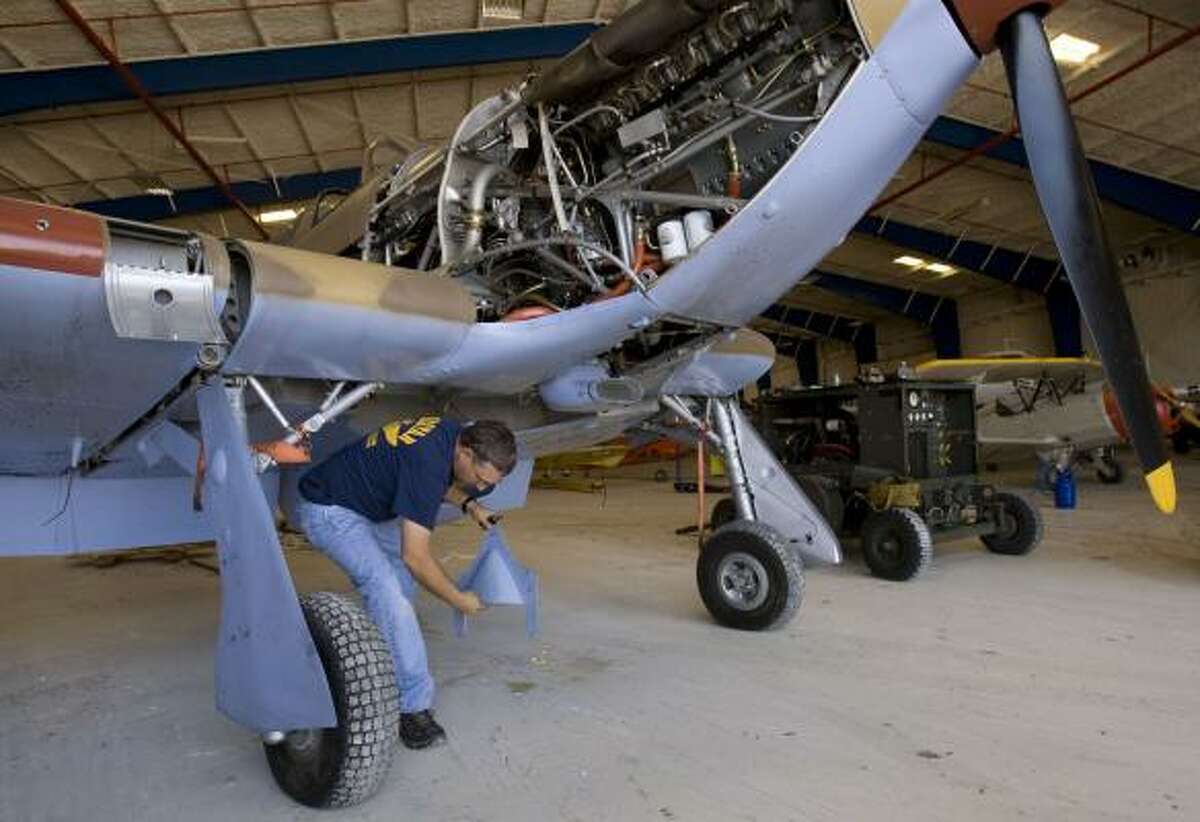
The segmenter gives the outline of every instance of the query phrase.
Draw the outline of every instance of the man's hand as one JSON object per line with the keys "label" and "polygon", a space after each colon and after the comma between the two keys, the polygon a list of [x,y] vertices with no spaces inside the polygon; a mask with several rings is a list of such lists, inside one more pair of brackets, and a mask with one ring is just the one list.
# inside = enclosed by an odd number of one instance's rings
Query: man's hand
{"label": "man's hand", "polygon": [[483,530],[487,530],[499,522],[502,518],[502,514],[494,512],[484,506],[477,501],[472,500],[468,502],[466,507],[469,514]]}
{"label": "man's hand", "polygon": [[458,600],[454,607],[466,616],[471,616],[480,612],[486,608],[484,604],[474,592],[468,591],[464,591],[459,594]]}

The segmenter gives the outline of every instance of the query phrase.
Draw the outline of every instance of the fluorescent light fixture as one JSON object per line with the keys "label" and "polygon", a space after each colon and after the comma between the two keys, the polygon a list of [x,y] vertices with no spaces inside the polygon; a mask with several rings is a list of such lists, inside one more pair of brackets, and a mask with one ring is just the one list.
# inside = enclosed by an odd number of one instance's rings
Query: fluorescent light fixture
{"label": "fluorescent light fixture", "polygon": [[523,19],[524,5],[523,0],[480,0],[480,9],[481,17],[494,19],[513,20],[519,20]]}
{"label": "fluorescent light fixture", "polygon": [[912,268],[920,268],[926,266],[926,261],[920,258],[908,255],[904,255],[894,259],[893,262],[900,265]]}
{"label": "fluorescent light fixture", "polygon": [[1099,52],[1100,46],[1096,43],[1076,37],[1066,33],[1061,33],[1051,41],[1051,51],[1057,61],[1077,65],[1085,62]]}
{"label": "fluorescent light fixture", "polygon": [[929,271],[943,276],[944,277],[949,276],[957,272],[957,269],[951,266],[941,263],[931,263],[924,267]]}
{"label": "fluorescent light fixture", "polygon": [[173,196],[173,192],[169,187],[161,186],[150,186],[145,188],[145,193],[156,196],[169,197]]}
{"label": "fluorescent light fixture", "polygon": [[259,221],[264,224],[280,223],[292,221],[298,216],[299,212],[295,209],[290,208],[281,210],[262,212],[259,216]]}

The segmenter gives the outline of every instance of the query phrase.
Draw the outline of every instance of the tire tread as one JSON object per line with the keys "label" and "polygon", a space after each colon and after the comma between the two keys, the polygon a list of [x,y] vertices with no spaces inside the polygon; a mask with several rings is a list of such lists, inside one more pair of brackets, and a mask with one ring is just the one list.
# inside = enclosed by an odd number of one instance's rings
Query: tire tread
{"label": "tire tread", "polygon": [[[863,550],[868,566],[874,575],[894,581],[907,581],[923,575],[932,566],[933,554],[932,534],[924,521],[915,511],[905,508],[892,508],[871,514],[863,526],[862,534]],[[882,569],[872,558],[871,546],[875,540],[882,538],[883,529],[895,529],[907,554],[896,569]]]}
{"label": "tire tread", "polygon": [[328,678],[339,722],[336,732],[343,748],[341,760],[328,784],[312,786],[302,796],[287,790],[277,770],[288,766],[280,746],[267,746],[267,753],[272,769],[284,790],[304,804],[324,808],[343,808],[361,803],[377,792],[389,770],[398,745],[399,696],[389,647],[360,605],[349,596],[328,591],[300,595],[301,606]]}

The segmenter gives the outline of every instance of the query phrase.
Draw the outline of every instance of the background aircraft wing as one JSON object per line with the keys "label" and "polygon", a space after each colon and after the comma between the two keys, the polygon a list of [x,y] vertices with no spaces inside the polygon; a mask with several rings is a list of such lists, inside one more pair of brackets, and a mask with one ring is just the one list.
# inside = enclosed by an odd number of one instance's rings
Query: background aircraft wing
{"label": "background aircraft wing", "polygon": [[1089,383],[1104,380],[1103,364],[1088,358],[1054,357],[1032,357],[1028,358],[970,358],[947,360],[932,360],[916,366],[914,370],[923,379],[943,381],[966,381],[984,384],[1012,382],[1018,380],[1054,379],[1062,385],[1081,376]]}

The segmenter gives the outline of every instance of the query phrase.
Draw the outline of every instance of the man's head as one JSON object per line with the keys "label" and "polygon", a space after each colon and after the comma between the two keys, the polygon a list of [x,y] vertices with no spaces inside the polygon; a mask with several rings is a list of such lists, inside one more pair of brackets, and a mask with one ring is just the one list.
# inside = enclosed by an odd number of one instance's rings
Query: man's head
{"label": "man's head", "polygon": [[453,471],[455,483],[470,494],[485,493],[511,471],[516,461],[516,444],[512,431],[501,421],[481,420],[464,427],[459,436],[455,447]]}

